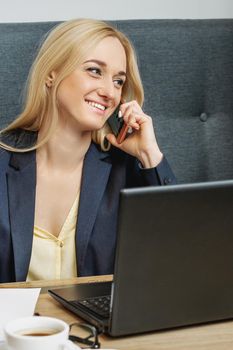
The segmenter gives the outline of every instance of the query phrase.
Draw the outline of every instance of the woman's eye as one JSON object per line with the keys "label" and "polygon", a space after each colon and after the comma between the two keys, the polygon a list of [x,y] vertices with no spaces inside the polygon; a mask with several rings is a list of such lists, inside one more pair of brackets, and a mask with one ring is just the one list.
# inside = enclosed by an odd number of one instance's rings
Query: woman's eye
{"label": "woman's eye", "polygon": [[89,67],[91,68],[87,68],[87,72],[88,71],[96,75],[101,75],[101,70],[99,68],[95,67]]}
{"label": "woman's eye", "polygon": [[119,87],[122,87],[124,84],[124,80],[122,79],[118,79],[114,80],[115,85]]}

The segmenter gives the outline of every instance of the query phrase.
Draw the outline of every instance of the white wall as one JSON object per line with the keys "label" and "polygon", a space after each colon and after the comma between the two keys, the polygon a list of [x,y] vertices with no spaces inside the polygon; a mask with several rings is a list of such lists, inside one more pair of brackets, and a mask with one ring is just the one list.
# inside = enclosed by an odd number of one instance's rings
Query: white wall
{"label": "white wall", "polygon": [[68,19],[82,17],[88,17],[102,19],[114,19],[157,18],[233,18],[233,0],[0,0],[0,22],[17,22],[40,21],[67,20]]}

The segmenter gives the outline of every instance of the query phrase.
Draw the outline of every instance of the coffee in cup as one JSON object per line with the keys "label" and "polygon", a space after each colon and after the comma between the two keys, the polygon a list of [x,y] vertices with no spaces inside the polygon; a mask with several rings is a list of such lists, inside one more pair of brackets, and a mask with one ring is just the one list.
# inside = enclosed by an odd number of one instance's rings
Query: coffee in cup
{"label": "coffee in cup", "polygon": [[4,328],[4,332],[7,345],[9,350],[68,350],[81,349],[78,347],[73,345],[73,343],[68,339],[69,335],[69,328],[68,324],[61,320],[55,318],[39,316],[32,316],[13,320],[6,324]]}

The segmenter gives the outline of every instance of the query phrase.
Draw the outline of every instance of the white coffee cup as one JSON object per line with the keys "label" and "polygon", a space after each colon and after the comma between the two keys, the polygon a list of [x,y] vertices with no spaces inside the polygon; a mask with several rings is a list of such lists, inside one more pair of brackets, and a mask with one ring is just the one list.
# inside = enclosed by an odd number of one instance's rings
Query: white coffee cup
{"label": "white coffee cup", "polygon": [[16,319],[6,324],[4,328],[4,332],[7,346],[7,350],[68,350],[81,349],[78,347],[73,345],[73,343],[68,339],[69,333],[69,328],[68,324],[61,320],[55,318],[39,316],[31,316],[33,317],[28,317]]}

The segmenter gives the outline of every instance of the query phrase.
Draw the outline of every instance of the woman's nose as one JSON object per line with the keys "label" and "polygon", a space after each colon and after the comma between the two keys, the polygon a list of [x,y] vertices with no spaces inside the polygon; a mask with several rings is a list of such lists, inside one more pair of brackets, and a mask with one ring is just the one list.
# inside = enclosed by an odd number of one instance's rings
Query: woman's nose
{"label": "woman's nose", "polygon": [[105,79],[102,83],[100,87],[98,88],[98,92],[100,96],[105,98],[108,99],[113,99],[115,95],[114,92],[114,85],[112,81],[108,81]]}

